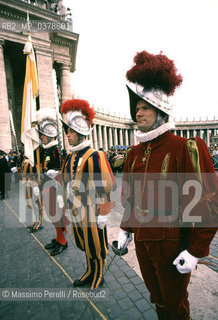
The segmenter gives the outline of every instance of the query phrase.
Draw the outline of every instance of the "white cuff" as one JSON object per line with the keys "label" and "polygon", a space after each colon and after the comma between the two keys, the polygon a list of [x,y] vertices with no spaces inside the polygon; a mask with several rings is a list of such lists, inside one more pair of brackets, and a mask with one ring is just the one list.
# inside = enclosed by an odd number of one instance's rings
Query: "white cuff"
{"label": "white cuff", "polygon": [[177,269],[181,274],[185,274],[190,272],[196,268],[199,258],[195,257],[192,255],[186,250],[185,250],[181,252],[173,262]]}
{"label": "white cuff", "polygon": [[127,248],[128,245],[131,240],[132,242],[132,233],[127,232],[122,229],[121,228],[118,236],[118,249],[123,249]]}

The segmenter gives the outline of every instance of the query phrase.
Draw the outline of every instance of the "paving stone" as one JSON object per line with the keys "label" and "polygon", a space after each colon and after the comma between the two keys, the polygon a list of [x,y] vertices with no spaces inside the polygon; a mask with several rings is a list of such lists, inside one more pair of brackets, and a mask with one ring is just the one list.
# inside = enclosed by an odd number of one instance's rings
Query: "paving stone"
{"label": "paving stone", "polygon": [[109,289],[112,290],[116,290],[120,289],[120,286],[118,282],[117,281],[117,280],[110,282],[106,280],[106,284]]}
{"label": "paving stone", "polygon": [[118,270],[114,272],[114,276],[117,280],[118,279],[124,276],[123,272],[119,270]]}
{"label": "paving stone", "polygon": [[130,309],[126,312],[125,313],[126,319],[136,320],[140,320],[144,318],[143,317],[141,313],[140,313],[136,307]]}
{"label": "paving stone", "polygon": [[[61,319],[67,319],[73,314],[71,313],[75,313],[74,306],[72,303],[73,302],[61,301],[56,304],[58,304],[58,308]],[[78,308],[77,310],[77,315],[78,313]]]}
{"label": "paving stone", "polygon": [[123,312],[120,306],[118,305],[114,306],[111,310],[111,311],[109,315],[109,319],[114,320],[116,320],[119,316],[123,314]]}
{"label": "paving stone", "polygon": [[123,291],[124,291],[128,294],[133,291],[135,291],[135,286],[131,283],[128,281],[128,283],[123,285],[122,286]]}
{"label": "paving stone", "polygon": [[104,301],[104,305],[106,309],[112,309],[110,308],[117,304],[117,301],[111,294],[108,300],[107,297]]}
{"label": "paving stone", "polygon": [[125,271],[125,275],[129,278],[135,277],[136,275],[135,271],[131,270],[133,269],[129,269]]}
{"label": "paving stone", "polygon": [[115,299],[121,299],[127,296],[127,295],[122,289],[118,291],[119,290],[117,290],[113,292],[113,297],[114,295]]}
{"label": "paving stone", "polygon": [[134,291],[128,293],[127,291],[128,296],[132,301],[136,301],[142,299],[142,297],[141,293],[137,290],[136,290],[134,286]]}
{"label": "paving stone", "polygon": [[143,292],[142,295],[150,304],[150,294],[147,290],[144,294]]}
{"label": "paving stone", "polygon": [[144,319],[147,320],[158,320],[157,315],[154,309],[150,309],[146,311],[143,313],[143,315]]}
{"label": "paving stone", "polygon": [[118,278],[117,280],[120,284],[122,286],[128,283],[129,283],[129,279],[125,277],[120,277],[122,278]]}
{"label": "paving stone", "polygon": [[137,284],[136,286],[137,290],[141,293],[144,293],[148,291],[144,283],[144,282],[140,284]]}
{"label": "paving stone", "polygon": [[123,257],[118,257],[120,258],[116,259],[116,262],[118,266],[123,267],[121,266],[125,266],[128,264],[121,258]]}
{"label": "paving stone", "polygon": [[127,297],[123,299],[118,299],[118,304],[121,306],[122,310],[126,311],[127,310],[133,307],[133,302]]}
{"label": "paving stone", "polygon": [[126,316],[127,317],[125,313],[124,315],[122,315],[118,318],[115,320],[126,320]]}
{"label": "paving stone", "polygon": [[[13,319],[14,309],[14,308],[11,304],[11,303],[6,302],[8,301],[4,301],[0,303],[0,319],[4,319],[4,317],[7,317],[7,320],[8,319]],[[10,318],[8,318],[9,317],[10,315]]]}
{"label": "paving stone", "polygon": [[150,305],[147,301],[146,299],[142,299],[137,301],[136,300],[135,304],[137,308],[140,312],[143,312],[149,309],[150,309]]}
{"label": "paving stone", "polygon": [[28,302],[14,302],[14,315],[13,320],[18,320],[22,319],[23,320],[27,320],[28,318]]}
{"label": "paving stone", "polygon": [[143,280],[139,277],[136,275],[136,276],[131,278],[130,280],[133,284],[138,286],[138,285],[143,283]]}
{"label": "paving stone", "polygon": [[[1,320],[12,320],[13,319],[13,315],[9,314],[4,314],[1,318]],[[16,320],[18,320],[17,318]]]}
{"label": "paving stone", "polygon": [[[110,272],[115,272],[120,269],[116,264],[111,264],[109,268]],[[108,264],[109,266],[109,263]]]}

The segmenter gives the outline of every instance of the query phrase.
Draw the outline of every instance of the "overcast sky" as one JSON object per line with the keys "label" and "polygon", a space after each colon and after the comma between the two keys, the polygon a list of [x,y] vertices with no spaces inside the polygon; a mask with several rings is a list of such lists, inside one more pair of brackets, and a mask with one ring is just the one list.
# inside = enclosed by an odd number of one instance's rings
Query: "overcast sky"
{"label": "overcast sky", "polygon": [[66,6],[72,9],[73,31],[79,34],[79,38],[76,65],[76,70],[72,75],[72,90],[76,97],[84,98],[104,112],[108,111],[129,115],[129,103],[127,91],[125,84],[127,83],[125,76],[126,72],[133,64],[133,58],[137,52],[144,50],[156,54],[161,51],[175,61],[178,70],[183,76],[183,84],[174,97],[174,114],[176,118],[208,117],[212,119],[214,115],[218,118],[218,0],[212,0],[96,0],[65,0]]}

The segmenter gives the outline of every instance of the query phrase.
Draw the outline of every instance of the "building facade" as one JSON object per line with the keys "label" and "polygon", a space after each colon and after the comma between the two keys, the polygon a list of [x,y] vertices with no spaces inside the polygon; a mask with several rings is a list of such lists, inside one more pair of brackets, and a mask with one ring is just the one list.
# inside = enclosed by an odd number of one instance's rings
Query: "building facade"
{"label": "building facade", "polygon": [[[0,0],[0,72],[1,76],[0,87],[0,149],[7,152],[14,148],[13,124],[17,140],[19,148],[23,148],[20,139],[23,89],[24,83],[26,64],[26,57],[23,53],[23,49],[27,39],[28,30],[27,19],[27,15],[29,15],[30,28],[32,39],[32,43],[35,50],[39,85],[39,96],[37,99],[37,108],[49,107],[54,108],[58,108],[62,101],[71,98],[71,92],[70,73],[75,71],[75,67],[77,48],[79,35],[71,31],[71,23],[66,20],[66,10],[63,9],[62,0],[51,1],[39,0],[35,1],[9,0]],[[12,126],[10,120],[10,114],[13,121]],[[31,24],[33,25],[34,31],[31,30]]]}

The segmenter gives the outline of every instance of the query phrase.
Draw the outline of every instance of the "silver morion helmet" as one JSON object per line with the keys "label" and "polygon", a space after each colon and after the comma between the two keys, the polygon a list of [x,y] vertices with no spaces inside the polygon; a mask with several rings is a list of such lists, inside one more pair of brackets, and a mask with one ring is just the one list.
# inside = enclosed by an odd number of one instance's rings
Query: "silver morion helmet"
{"label": "silver morion helmet", "polygon": [[133,121],[136,121],[136,106],[139,100],[144,100],[160,111],[170,116],[172,115],[172,111],[173,105],[171,104],[170,103],[168,98],[166,94],[162,91],[158,89],[153,89],[147,90],[142,86],[140,84],[136,84],[135,86],[135,90],[126,85],[129,93],[130,105],[130,110]]}
{"label": "silver morion helmet", "polygon": [[42,108],[36,112],[37,121],[38,125],[39,126],[38,131],[42,134],[49,137],[56,137],[58,133],[57,126],[57,118],[58,120],[57,112],[55,109],[51,108]]}
{"label": "silver morion helmet", "polygon": [[82,113],[81,111],[69,111],[66,113],[65,120],[66,121],[62,121],[64,126],[65,131],[67,134],[67,128],[69,127],[78,133],[82,135],[87,136],[91,134],[92,129],[85,117]]}

